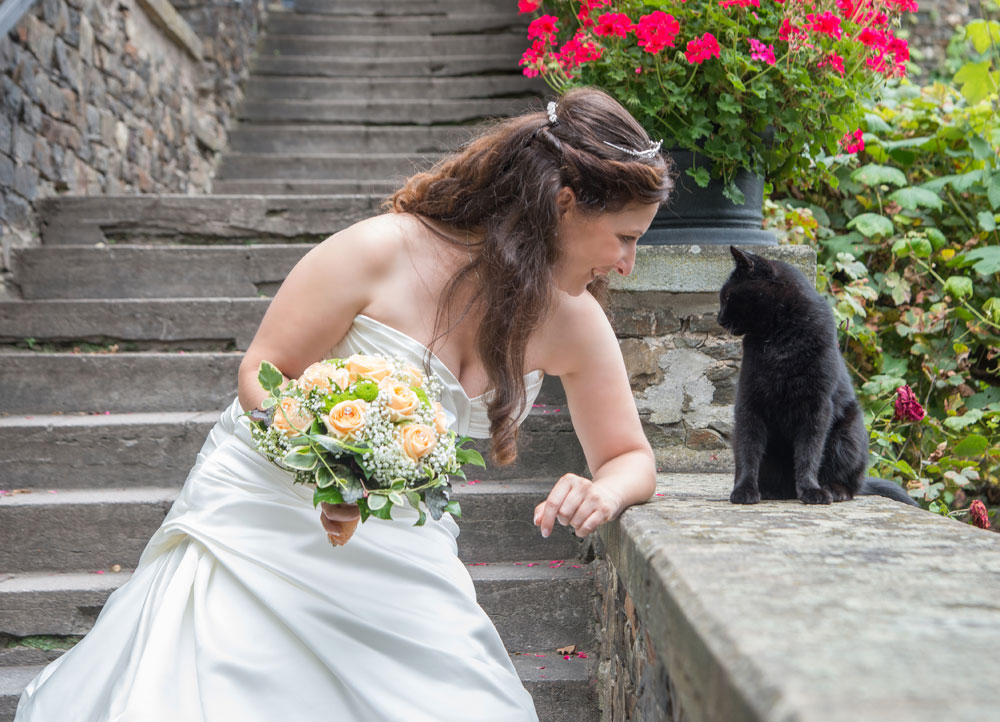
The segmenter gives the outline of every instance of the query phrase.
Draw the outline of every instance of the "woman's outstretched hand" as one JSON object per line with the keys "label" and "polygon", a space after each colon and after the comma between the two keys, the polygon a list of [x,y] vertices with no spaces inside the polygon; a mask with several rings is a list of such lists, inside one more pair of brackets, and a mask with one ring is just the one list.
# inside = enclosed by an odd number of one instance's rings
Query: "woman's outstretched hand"
{"label": "woman's outstretched hand", "polygon": [[359,507],[355,504],[330,504],[322,501],[321,522],[328,535],[331,545],[344,545],[352,536],[360,520],[360,514]]}
{"label": "woman's outstretched hand", "polygon": [[565,526],[569,525],[573,527],[577,536],[583,538],[590,534],[600,525],[617,517],[622,507],[622,500],[607,487],[575,474],[567,473],[561,477],[550,492],[547,499],[535,507],[534,524],[539,526],[543,537],[550,535],[556,521]]}

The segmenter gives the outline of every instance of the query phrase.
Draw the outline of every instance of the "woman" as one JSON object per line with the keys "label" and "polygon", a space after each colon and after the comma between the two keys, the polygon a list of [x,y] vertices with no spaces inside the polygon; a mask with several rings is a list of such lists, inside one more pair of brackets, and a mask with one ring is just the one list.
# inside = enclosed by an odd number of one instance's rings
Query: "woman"
{"label": "woman", "polygon": [[[581,538],[654,492],[654,459],[641,429],[616,338],[589,287],[612,272],[630,273],[637,243],[671,186],[666,166],[644,131],[617,102],[599,91],[577,89],[542,113],[531,113],[499,123],[429,172],[414,176],[391,198],[391,213],[360,222],[320,243],[294,268],[274,298],[240,367],[238,399],[213,429],[173,508],[148,544],[131,580],[112,595],[90,634],[28,684],[15,722],[47,720],[275,720],[526,722],[537,720],[530,696],[522,686],[492,623],[476,603],[471,578],[457,556],[457,527],[449,515],[414,527],[415,509],[396,507],[393,522],[370,518],[345,545],[331,549],[315,520],[310,493],[254,450],[243,410],[259,407],[265,395],[255,376],[265,358],[291,378],[319,359],[361,352],[406,355],[429,366],[444,382],[442,401],[459,433],[491,438],[492,457],[501,464],[514,460],[516,433],[546,373],[558,375],[594,480],[566,473],[536,509],[534,522],[547,537],[556,522],[571,526]],[[323,505],[320,522],[329,534],[338,535],[359,516],[354,505]]]}

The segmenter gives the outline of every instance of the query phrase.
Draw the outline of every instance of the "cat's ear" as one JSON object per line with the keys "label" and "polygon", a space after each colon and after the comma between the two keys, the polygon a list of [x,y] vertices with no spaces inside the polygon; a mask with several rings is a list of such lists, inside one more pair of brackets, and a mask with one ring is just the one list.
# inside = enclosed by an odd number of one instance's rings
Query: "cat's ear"
{"label": "cat's ear", "polygon": [[771,266],[766,259],[760,257],[750,253],[743,252],[734,246],[730,246],[731,252],[736,262],[738,271],[742,271],[746,276],[757,277],[768,277],[772,276]]}
{"label": "cat's ear", "polygon": [[742,270],[748,273],[753,270],[753,262],[749,256],[734,246],[730,246],[730,251],[736,262],[738,270]]}

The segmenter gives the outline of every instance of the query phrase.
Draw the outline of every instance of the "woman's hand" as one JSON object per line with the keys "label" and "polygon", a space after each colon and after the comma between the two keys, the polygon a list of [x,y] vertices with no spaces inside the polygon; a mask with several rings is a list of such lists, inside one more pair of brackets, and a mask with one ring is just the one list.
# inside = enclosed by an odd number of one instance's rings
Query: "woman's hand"
{"label": "woman's hand", "polygon": [[567,473],[556,483],[545,501],[536,506],[533,523],[540,527],[543,538],[550,535],[556,521],[565,526],[569,525],[573,527],[577,536],[583,538],[590,534],[601,524],[616,518],[622,509],[622,500],[608,487],[572,473]]}
{"label": "woman's hand", "polygon": [[360,514],[359,507],[355,504],[332,504],[321,502],[321,522],[332,545],[344,545],[353,534],[360,520]]}

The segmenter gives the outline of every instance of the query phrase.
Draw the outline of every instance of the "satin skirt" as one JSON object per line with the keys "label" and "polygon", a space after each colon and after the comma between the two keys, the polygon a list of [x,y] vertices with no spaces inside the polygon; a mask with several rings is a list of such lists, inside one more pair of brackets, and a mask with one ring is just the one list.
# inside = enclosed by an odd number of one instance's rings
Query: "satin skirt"
{"label": "satin skirt", "polygon": [[478,605],[469,572],[457,556],[458,527],[449,514],[415,528],[416,510],[396,506],[392,521],[369,518],[343,548],[329,545],[309,488],[293,483],[291,475],[273,466],[253,448],[248,424],[235,401],[210,433],[176,502],[146,547],[132,577],[110,597],[89,635],[32,679],[21,697],[14,722],[241,722],[289,720],[307,722],[538,722],[532,699],[520,681],[493,623]]}

